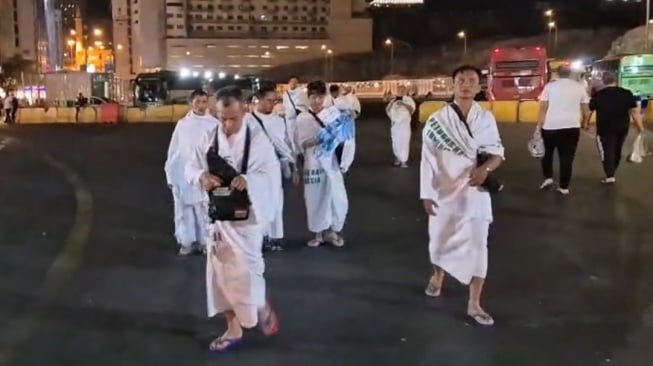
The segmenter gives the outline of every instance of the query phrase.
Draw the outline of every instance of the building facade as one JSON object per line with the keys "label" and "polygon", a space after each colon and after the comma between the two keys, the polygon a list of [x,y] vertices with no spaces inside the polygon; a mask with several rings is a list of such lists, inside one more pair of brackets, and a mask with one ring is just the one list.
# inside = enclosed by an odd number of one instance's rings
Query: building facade
{"label": "building facade", "polygon": [[275,66],[324,57],[329,49],[333,55],[372,51],[372,21],[365,13],[367,5],[366,0],[164,0],[114,0],[112,4],[114,41],[116,60],[116,72],[123,77],[132,76],[138,73],[158,69],[210,71],[237,74],[254,74]]}
{"label": "building facade", "polygon": [[0,62],[15,55],[19,55],[26,59],[37,61],[38,53],[37,45],[39,30],[37,19],[37,0],[0,0]]}

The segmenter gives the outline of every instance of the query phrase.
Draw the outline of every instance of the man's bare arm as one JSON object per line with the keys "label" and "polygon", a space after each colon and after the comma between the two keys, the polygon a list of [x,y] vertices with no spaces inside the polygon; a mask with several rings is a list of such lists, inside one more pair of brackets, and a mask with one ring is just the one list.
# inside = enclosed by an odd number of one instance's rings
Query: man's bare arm
{"label": "man's bare arm", "polygon": [[540,102],[537,127],[539,129],[543,128],[542,127],[548,110],[548,101],[542,101]]}

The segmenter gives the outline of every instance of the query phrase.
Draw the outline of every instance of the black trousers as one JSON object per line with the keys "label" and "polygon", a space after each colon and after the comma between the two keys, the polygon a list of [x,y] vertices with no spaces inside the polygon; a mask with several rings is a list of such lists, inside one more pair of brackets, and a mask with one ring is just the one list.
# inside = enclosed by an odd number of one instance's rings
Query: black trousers
{"label": "black trousers", "polygon": [[542,137],[545,148],[545,154],[541,161],[542,172],[546,179],[553,178],[553,164],[554,154],[557,149],[559,160],[560,189],[568,189],[571,180],[573,169],[573,164],[580,135],[580,128],[566,128],[568,129],[548,130],[542,130]]}
{"label": "black trousers", "polygon": [[622,158],[622,150],[627,135],[627,132],[619,132],[608,134],[597,135],[597,145],[602,162],[604,172],[606,178],[614,178]]}

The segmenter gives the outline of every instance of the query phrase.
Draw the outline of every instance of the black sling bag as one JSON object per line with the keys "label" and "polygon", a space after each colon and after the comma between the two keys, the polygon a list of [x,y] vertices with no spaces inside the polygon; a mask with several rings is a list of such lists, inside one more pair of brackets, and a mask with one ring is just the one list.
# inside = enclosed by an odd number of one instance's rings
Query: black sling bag
{"label": "black sling bag", "polygon": [[[494,172],[488,172],[487,178],[485,180],[482,184],[481,187],[491,193],[498,193],[503,189],[503,185],[500,181],[496,176]],[[449,103],[449,105],[454,111],[457,115],[466,128],[468,133],[473,140],[473,136],[469,125],[463,113],[457,104],[453,103]],[[481,152],[477,152],[477,167],[481,166],[487,162],[493,155]]]}
{"label": "black sling bag", "polygon": [[236,171],[226,160],[219,155],[218,131],[216,131],[213,143],[206,155],[210,173],[220,178],[223,182],[223,186],[216,188],[209,193],[209,216],[212,222],[219,221],[242,221],[249,218],[251,202],[247,190],[239,191],[230,188],[231,183],[237,176],[246,174],[247,170],[251,143],[250,129],[245,126],[246,130],[245,143],[242,163],[240,172]]}

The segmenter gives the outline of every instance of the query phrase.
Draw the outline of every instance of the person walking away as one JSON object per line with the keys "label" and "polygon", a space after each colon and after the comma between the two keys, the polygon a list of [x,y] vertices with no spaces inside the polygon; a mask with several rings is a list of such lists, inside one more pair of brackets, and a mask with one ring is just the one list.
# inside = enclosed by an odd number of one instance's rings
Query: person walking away
{"label": "person walking away", "polygon": [[[294,136],[296,125],[296,121],[299,114],[307,110],[308,102],[306,93],[299,88],[299,79],[296,75],[289,78],[289,89],[282,95],[282,99],[285,111],[284,116],[288,125],[291,136]],[[295,146],[293,150],[297,150]]]}
{"label": "person walking away", "polygon": [[[347,110],[354,115],[355,120],[359,118],[361,113],[361,105],[351,86],[348,85],[343,88],[343,92],[334,102],[335,106],[340,109]],[[354,138],[348,140],[342,145],[337,147],[336,154],[342,172],[347,173],[354,161],[356,148],[356,143],[355,130],[354,132]]]}
{"label": "person walking away", "polygon": [[[504,150],[495,119],[491,112],[485,110],[473,99],[480,89],[481,72],[472,66],[464,65],[456,69],[453,74],[454,86],[454,103],[466,118],[467,127],[451,104],[429,116],[423,131],[423,140],[420,170],[420,197],[428,217],[429,247],[430,258],[434,270],[424,294],[430,297],[438,297],[441,293],[445,272],[464,284],[469,285],[469,297],[467,313],[477,324],[491,326],[495,320],[481,307],[481,297],[488,266],[488,230],[493,219],[490,193],[480,187],[489,174],[500,166],[504,158]],[[477,156],[479,152],[489,154],[490,158],[482,165],[477,166]]]}
{"label": "person walking away", "polygon": [[545,148],[545,154],[541,161],[541,166],[544,180],[539,189],[547,189],[554,188],[556,184],[553,178],[553,160],[555,151],[558,151],[560,181],[557,190],[561,195],[568,195],[572,176],[573,164],[580,134],[581,123],[589,117],[589,98],[582,84],[571,78],[571,68],[562,65],[558,70],[559,78],[546,84],[540,98],[540,108],[538,122],[535,134],[541,134]]}
{"label": "person walking away", "polygon": [[[297,174],[295,156],[285,119],[273,113],[276,99],[276,92],[274,88],[269,87],[264,87],[257,91],[255,99],[256,99],[255,110],[246,117],[255,120],[251,125],[260,127],[273,145],[277,157],[282,170],[280,178],[290,179],[292,176]],[[276,204],[276,211],[275,216],[266,234],[266,239],[264,242],[264,249],[268,249],[274,251],[282,251],[284,248],[284,223],[283,219],[284,201],[284,192],[282,180],[279,184],[278,200]]]}
{"label": "person walking away", "polygon": [[[616,172],[621,161],[623,146],[632,120],[640,134],[644,129],[638,101],[631,91],[617,86],[617,79],[615,73],[605,72],[602,76],[604,88],[597,92],[590,100],[589,109],[596,113],[596,138],[598,150],[601,158],[605,176],[600,182],[609,185],[616,183]],[[590,121],[591,113],[584,122],[584,128],[588,128]]]}
{"label": "person walking away", "polygon": [[337,247],[344,247],[344,239],[340,233],[343,229],[348,211],[348,199],[343,176],[334,152],[318,158],[317,149],[319,143],[317,139],[319,133],[327,124],[323,111],[338,111],[333,107],[324,110],[324,100],[327,91],[324,81],[315,81],[308,84],[309,110],[300,114],[297,119],[297,126],[294,137],[295,143],[303,159],[299,170],[303,172],[304,197],[307,214],[308,229],[315,235],[308,243],[308,247],[317,247],[326,242],[330,243]]}
{"label": "person walking away", "polygon": [[335,106],[335,102],[338,97],[339,97],[340,93],[340,88],[338,84],[331,84],[329,87],[329,94],[325,97],[324,102],[324,107],[326,108],[330,107]]}
{"label": "person walking away", "polygon": [[210,131],[214,131],[219,121],[208,113],[208,96],[203,90],[196,90],[190,95],[191,105],[191,110],[187,115],[177,122],[169,145],[167,158],[164,168],[168,185],[172,191],[174,211],[175,237],[179,246],[179,255],[186,256],[198,252],[205,252],[209,234],[208,227],[208,194],[200,187],[189,184],[185,178],[185,167],[188,163],[200,138]]}
{"label": "person walking away", "polygon": [[[261,128],[253,129],[244,121],[245,113],[243,91],[234,87],[226,87],[217,92],[217,115],[220,123],[216,129],[201,136],[192,156],[186,165],[185,174],[188,183],[220,196],[219,192],[237,192],[246,193],[250,204],[246,220],[235,221],[241,208],[234,210],[232,217],[214,221],[211,225],[212,234],[207,246],[206,279],[208,317],[224,314],[227,325],[227,332],[210,343],[209,350],[216,352],[225,352],[243,341],[244,329],[251,329],[258,325],[266,336],[277,334],[279,328],[278,317],[266,297],[265,269],[262,248],[264,230],[271,222],[276,212],[275,195],[279,193],[280,177],[280,166],[273,147]],[[227,167],[235,172],[236,177],[214,175],[209,171],[223,170]],[[209,167],[209,157],[213,165],[219,160],[221,167]]]}
{"label": "person walking away", "polygon": [[87,100],[80,91],[75,102],[75,112],[76,110],[75,117],[75,121],[79,123],[79,114],[82,108],[86,106]]}
{"label": "person walking away", "polygon": [[3,106],[5,113],[5,124],[9,124],[13,123],[12,117],[13,101],[14,97],[12,92],[8,93],[3,102]]}
{"label": "person walking away", "polygon": [[394,165],[403,168],[408,168],[407,162],[409,157],[411,134],[411,126],[412,114],[414,113],[416,106],[414,99],[406,94],[407,90],[403,84],[398,87],[398,95],[386,106],[386,113],[391,121],[391,136],[392,148],[395,159]]}
{"label": "person walking away", "polygon": [[11,117],[12,123],[17,123],[17,113],[20,107],[19,100],[16,96],[13,96],[12,103]]}

